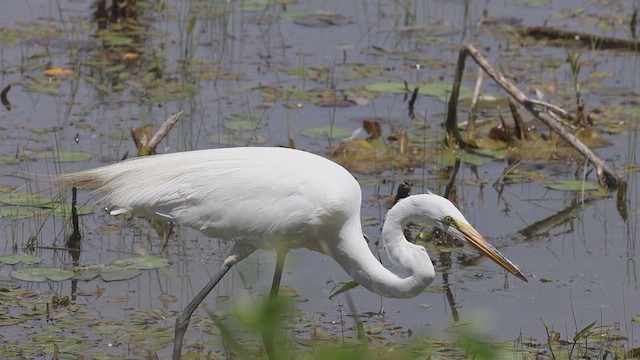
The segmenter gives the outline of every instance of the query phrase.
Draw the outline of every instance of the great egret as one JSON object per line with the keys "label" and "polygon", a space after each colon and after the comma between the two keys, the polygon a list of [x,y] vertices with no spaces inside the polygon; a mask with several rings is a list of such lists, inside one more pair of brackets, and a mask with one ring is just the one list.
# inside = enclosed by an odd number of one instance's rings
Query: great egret
{"label": "great egret", "polygon": [[431,193],[413,195],[401,200],[388,211],[382,230],[382,239],[390,260],[407,271],[405,275],[398,275],[385,268],[371,252],[363,236],[360,217],[361,189],[354,177],[343,167],[323,157],[302,151],[283,148],[225,148],[147,156],[72,174],[61,175],[59,179],[64,187],[87,188],[103,196],[103,200],[118,207],[111,214],[127,212],[167,220],[199,230],[206,236],[234,241],[234,245],[219,271],[176,318],[173,358],[179,360],[184,336],[193,312],[231,267],[258,249],[275,249],[277,253],[276,269],[271,291],[272,297],[277,293],[286,254],[289,249],[303,247],[332,256],[357,283],[384,297],[407,298],[420,294],[435,278],[434,267],[424,247],[410,243],[403,234],[403,228],[408,222],[418,220],[428,223],[473,246],[519,279],[527,281],[523,273],[480,235],[449,200]]}

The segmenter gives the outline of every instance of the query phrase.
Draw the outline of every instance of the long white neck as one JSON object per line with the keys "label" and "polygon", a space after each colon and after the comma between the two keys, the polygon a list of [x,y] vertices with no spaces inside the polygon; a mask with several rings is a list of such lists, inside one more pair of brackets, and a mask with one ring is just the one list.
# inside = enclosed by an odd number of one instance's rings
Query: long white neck
{"label": "long white neck", "polygon": [[396,264],[404,268],[407,274],[400,276],[385,268],[372,253],[363,237],[359,217],[344,225],[340,234],[340,241],[336,243],[336,248],[331,251],[334,258],[356,282],[373,292],[385,297],[400,298],[408,298],[416,296],[431,284],[435,276],[434,267],[423,247],[408,242],[403,233],[403,226],[412,218],[416,217],[418,213],[410,209],[411,204],[402,202],[395,205],[387,214],[382,233],[382,239],[391,260]]}

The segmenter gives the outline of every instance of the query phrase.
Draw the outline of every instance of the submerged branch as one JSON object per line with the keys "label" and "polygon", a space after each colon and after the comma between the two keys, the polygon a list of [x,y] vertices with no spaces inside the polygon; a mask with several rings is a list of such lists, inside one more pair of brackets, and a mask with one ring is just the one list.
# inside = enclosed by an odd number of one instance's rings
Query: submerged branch
{"label": "submerged branch", "polygon": [[542,26],[536,27],[526,27],[518,29],[517,32],[522,36],[530,36],[538,39],[543,38],[553,40],[566,40],[579,42],[588,47],[595,50],[619,49],[640,52],[640,42],[636,41],[610,37],[576,31],[571,31]]}

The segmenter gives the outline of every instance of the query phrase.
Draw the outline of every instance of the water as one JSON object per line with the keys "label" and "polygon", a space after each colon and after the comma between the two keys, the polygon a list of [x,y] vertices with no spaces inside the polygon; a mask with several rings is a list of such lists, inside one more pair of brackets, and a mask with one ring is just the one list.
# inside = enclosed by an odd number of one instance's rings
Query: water
{"label": "water", "polygon": [[[234,2],[166,2],[163,10],[156,3],[143,6],[139,12],[141,34],[129,37],[130,50],[144,57],[140,62],[122,61],[114,40],[102,46],[96,44],[97,27],[89,1],[15,1],[0,13],[0,22],[8,29],[41,29],[9,36],[1,43],[2,85],[14,84],[8,96],[13,108],[0,110],[3,132],[0,150],[4,156],[36,156],[41,147],[93,152],[97,156],[88,162],[58,164],[43,160],[3,166],[2,184],[34,192],[47,186],[25,180],[35,173],[67,172],[100,165],[136,151],[128,135],[130,127],[152,124],[157,128],[168,116],[182,109],[186,114],[157,150],[164,152],[223,146],[216,140],[230,136],[222,126],[238,114],[259,119],[261,145],[285,145],[293,138],[298,148],[326,155],[329,140],[304,138],[299,132],[310,127],[331,125],[356,130],[360,116],[389,116],[394,127],[415,131],[417,124],[410,124],[402,95],[381,95],[350,108],[324,108],[313,105],[315,98],[269,97],[276,90],[288,89],[310,93],[322,88],[339,96],[360,85],[379,80],[451,82],[460,44],[472,42],[525,91],[552,85],[557,91],[546,91],[549,101],[562,101],[572,87],[564,48],[540,45],[521,46],[517,38],[477,25],[484,11],[491,17],[518,17],[524,25],[549,25],[626,38],[625,16],[631,5],[623,3],[607,7],[579,1],[533,5],[500,1],[407,3],[407,10],[392,2],[299,2],[285,7],[273,5],[262,11],[240,11]],[[614,196],[584,201],[580,194],[551,191],[536,182],[491,187],[508,165],[495,160],[476,169],[480,178],[489,180],[483,187],[469,182],[473,177],[470,167],[463,167],[456,183],[462,211],[473,225],[530,276],[528,284],[516,280],[485,259],[466,266],[454,252],[450,270],[435,261],[438,274],[434,285],[448,288],[450,292],[428,292],[409,300],[382,299],[360,287],[350,291],[360,313],[384,311],[384,321],[418,333],[440,334],[455,321],[475,321],[488,336],[511,341],[519,335],[547,339],[541,319],[568,338],[591,322],[619,325],[619,333],[632,337],[638,326],[630,320],[640,313],[636,260],[638,185],[635,173],[621,174],[628,182],[628,219],[621,218]],[[124,225],[121,221],[98,211],[82,218],[84,240],[80,264],[104,263],[142,251],[167,256],[173,263],[169,269],[149,271],[130,281],[106,283],[99,280],[78,284],[80,292],[104,288],[102,297],[79,297],[75,300],[101,319],[126,319],[139,310],[182,308],[219,267],[229,246],[182,228],[166,249],[142,219],[113,233],[95,231],[106,224]],[[346,305],[344,298],[327,299],[335,283],[350,280],[332,259],[306,250],[296,250],[288,257],[282,284],[297,290],[299,311],[320,316],[328,322],[340,319]],[[583,50],[580,78],[590,108],[615,104],[630,110],[639,90],[636,55]],[[268,292],[274,264],[273,253],[257,253],[239,265],[207,299],[208,308],[229,306],[217,296],[256,299]],[[443,192],[445,182],[429,171],[423,182],[418,168],[413,176],[391,171],[378,175],[355,174],[364,186],[363,218],[375,220],[364,231],[375,240],[387,205],[378,196],[393,194],[398,181],[409,176],[414,180],[416,193],[428,187]],[[61,246],[62,219],[4,219],[3,253],[11,253],[14,243],[20,250],[44,221],[39,237],[43,246]],[[621,132],[606,136],[614,145],[597,151],[614,168],[637,162],[637,106],[635,117],[604,113],[626,122]],[[301,26],[291,21],[291,14],[308,10],[335,12],[352,18],[352,24],[322,28]],[[61,80],[57,96],[28,89],[47,67],[73,67],[76,77]],[[416,108],[437,134],[446,106],[434,97],[419,97]],[[403,36],[396,28],[427,24],[450,30],[445,35]],[[35,290],[71,294],[70,283],[22,284]],[[44,263],[61,266],[69,264],[60,252],[43,249]],[[570,179],[581,162],[565,161],[556,178]],[[1,327],[0,334],[8,340],[32,332],[23,328]],[[348,80],[348,70],[362,70],[361,63],[370,66],[374,75]],[[40,135],[29,129],[61,126],[61,130]],[[198,331],[188,331],[187,342],[209,338]],[[476,71],[468,64],[465,85],[472,86]],[[160,293],[176,295],[177,303],[161,302]],[[583,10],[578,18],[560,15],[567,9]],[[317,77],[301,78],[298,73],[317,70]],[[485,91],[500,91],[490,80],[485,82]],[[190,37],[185,34],[193,15],[196,20]],[[197,59],[193,68],[183,68],[186,59]],[[53,35],[33,24],[58,29]],[[3,266],[0,275],[7,279],[10,266]],[[536,223],[534,234],[520,232]],[[78,52],[68,53],[72,43],[81,47]],[[171,328],[173,316],[159,324]],[[115,347],[114,354],[127,354],[127,349]],[[623,89],[623,95],[612,96],[613,89]],[[244,141],[235,140],[229,145],[244,146]],[[472,257],[474,249],[459,250]],[[80,193],[82,203],[89,199],[88,194]],[[381,249],[384,264],[391,266]]]}

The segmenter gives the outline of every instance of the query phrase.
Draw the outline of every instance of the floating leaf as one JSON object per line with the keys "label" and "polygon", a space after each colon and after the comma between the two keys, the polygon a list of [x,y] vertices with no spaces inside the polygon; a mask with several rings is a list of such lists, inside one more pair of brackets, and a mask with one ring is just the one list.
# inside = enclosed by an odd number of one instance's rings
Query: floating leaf
{"label": "floating leaf", "polygon": [[53,200],[50,198],[42,198],[39,194],[35,193],[15,193],[0,194],[0,203],[17,206],[49,207],[53,204]]}
{"label": "floating leaf", "polygon": [[249,120],[233,120],[223,124],[224,127],[231,130],[254,130],[258,128],[259,128],[259,124],[257,122]]}
{"label": "floating leaf", "polygon": [[8,165],[20,163],[21,159],[15,157],[11,157],[3,155],[0,155],[0,165]]}
{"label": "floating leaf", "polygon": [[332,139],[349,137],[352,133],[352,130],[345,128],[336,127],[332,127],[326,126],[328,127],[316,127],[304,129],[302,132],[302,135],[312,138],[326,138],[328,137]]}
{"label": "floating leaf", "polygon": [[385,328],[385,323],[383,322],[377,322],[374,326],[370,327],[367,331],[367,334],[374,335],[376,334],[380,334]]}
{"label": "floating leaf", "polygon": [[73,75],[74,72],[73,69],[67,68],[61,68],[57,67],[55,68],[51,68],[47,69],[43,72],[45,76],[68,76]]}
{"label": "floating leaf", "polygon": [[[466,163],[471,165],[480,166],[491,160],[490,158],[477,155],[469,153],[462,153],[461,158],[461,162]],[[438,164],[446,166],[454,166],[458,154],[454,152],[444,152],[436,154],[435,160]]]}
{"label": "floating leaf", "polygon": [[[412,91],[417,87],[419,87],[418,94],[422,95],[438,97],[439,100],[446,101],[450,95],[452,86],[451,84],[443,84],[425,83],[407,84],[403,82],[375,82],[365,85],[365,90],[387,93],[398,94]],[[472,93],[471,89],[462,86],[460,89],[459,100],[471,97]]]}
{"label": "floating leaf", "polygon": [[170,294],[162,293],[159,297],[162,302],[166,304],[172,304],[177,302],[177,300],[176,296]]}
{"label": "floating leaf", "polygon": [[132,52],[128,52],[122,55],[122,57],[123,60],[135,60],[139,58],[141,56],[137,53]]}
{"label": "floating leaf", "polygon": [[331,26],[344,25],[352,23],[352,19],[350,17],[340,14],[336,13],[322,12],[315,12],[317,13],[306,14],[294,16],[293,23],[300,25],[310,27],[322,28]]}
{"label": "floating leaf", "polygon": [[266,10],[268,6],[269,2],[266,0],[245,0],[247,1],[242,1],[242,2],[237,8],[238,10],[243,11],[257,11],[261,12]]}
{"label": "floating leaf", "polygon": [[73,271],[63,269],[59,269],[51,267],[29,267],[12,271],[10,275],[15,278],[23,281],[42,282],[48,279],[52,281],[59,281],[66,280],[72,278],[74,274]]}
{"label": "floating leaf", "polygon": [[24,254],[6,254],[1,256],[0,257],[0,262],[5,264],[14,265],[20,262],[27,265],[31,265],[39,263],[42,261],[42,258],[39,256]]}
{"label": "floating leaf", "polygon": [[73,279],[76,280],[84,281],[88,281],[93,279],[100,275],[103,269],[103,267],[92,267],[88,268],[80,268],[75,270],[74,273]]}
{"label": "floating leaf", "polygon": [[15,207],[0,207],[0,217],[6,217],[10,218],[14,220],[28,218],[35,216],[35,211],[31,209],[25,208],[20,208],[13,206]]}
{"label": "floating leaf", "polygon": [[59,131],[63,129],[61,126],[52,126],[54,127],[42,128],[30,128],[30,131],[36,134],[41,135],[45,135],[45,134]]}
{"label": "floating leaf", "polygon": [[9,319],[0,318],[0,326],[12,326],[26,321],[26,319],[8,318]]}
{"label": "floating leaf", "polygon": [[[68,204],[64,204],[61,206],[55,206],[52,210],[52,215],[59,217],[66,217],[70,216],[71,212],[71,206]],[[80,205],[75,207],[78,215],[85,215],[90,214],[94,212],[94,207],[90,205]]]}
{"label": "floating leaf", "polygon": [[170,265],[169,261],[165,258],[153,255],[147,255],[141,256],[121,259],[116,260],[110,264],[110,268],[114,268],[131,269],[142,270],[155,269],[165,267]]}
{"label": "floating leaf", "polygon": [[207,140],[214,143],[225,145],[237,145],[260,144],[266,142],[266,138],[254,132],[242,131],[228,131],[228,130],[222,133],[215,133],[207,136]]}
{"label": "floating leaf", "polygon": [[57,151],[48,151],[40,153],[35,157],[42,159],[49,158],[53,158],[57,162],[65,163],[68,162],[76,162],[88,160],[93,158],[95,154],[88,152],[72,150],[59,150]]}
{"label": "floating leaf", "polygon": [[106,282],[128,280],[136,277],[140,275],[140,271],[136,269],[104,269],[100,274],[101,278]]}
{"label": "floating leaf", "polygon": [[404,93],[409,91],[408,89],[409,87],[403,82],[376,82],[365,85],[366,90],[379,92],[386,93],[391,93],[395,94],[400,93]]}
{"label": "floating leaf", "polygon": [[423,291],[427,292],[436,293],[444,293],[446,292],[444,287],[442,286],[437,285],[433,285],[428,287]]}
{"label": "floating leaf", "polygon": [[596,182],[575,180],[560,180],[552,182],[542,184],[546,187],[553,190],[566,191],[594,191],[600,189],[600,185]]}

